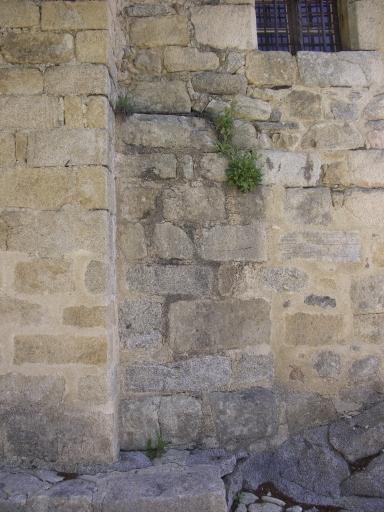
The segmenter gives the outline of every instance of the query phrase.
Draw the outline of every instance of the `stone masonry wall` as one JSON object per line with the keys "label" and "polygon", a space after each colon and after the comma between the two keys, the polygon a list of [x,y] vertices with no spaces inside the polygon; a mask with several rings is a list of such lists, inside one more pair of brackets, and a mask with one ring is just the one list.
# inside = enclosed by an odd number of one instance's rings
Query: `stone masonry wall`
{"label": "stone masonry wall", "polygon": [[[381,52],[299,53],[296,58],[287,53],[257,51],[253,2],[162,1],[157,3],[123,0],[118,17],[126,39],[119,71],[120,92],[129,95],[133,115],[120,117],[117,126],[118,285],[121,383],[120,440],[123,449],[144,448],[147,440],[159,433],[173,445],[258,449],[278,441],[308,425],[319,423],[377,400],[383,392],[384,268],[384,61]],[[241,147],[258,150],[264,173],[263,184],[253,193],[241,194],[225,182],[226,162],[215,152],[216,135],[208,116],[221,110],[235,99],[236,141]]]}
{"label": "stone masonry wall", "polygon": [[3,462],[49,463],[66,468],[82,462],[104,462],[114,460],[117,452],[116,403],[116,371],[117,361],[114,295],[114,265],[113,116],[110,103],[113,94],[116,71],[113,54],[115,7],[113,1],[60,1],[0,0],[0,314],[1,336],[0,369],[0,456]]}

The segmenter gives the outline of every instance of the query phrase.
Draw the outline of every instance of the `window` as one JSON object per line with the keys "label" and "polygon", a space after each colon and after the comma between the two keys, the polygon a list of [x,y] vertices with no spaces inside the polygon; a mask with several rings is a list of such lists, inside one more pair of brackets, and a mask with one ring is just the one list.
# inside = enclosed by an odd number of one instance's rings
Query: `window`
{"label": "window", "polygon": [[302,50],[332,52],[340,50],[340,39],[337,9],[337,0],[256,0],[256,10],[259,50],[276,50],[289,51],[293,53]]}

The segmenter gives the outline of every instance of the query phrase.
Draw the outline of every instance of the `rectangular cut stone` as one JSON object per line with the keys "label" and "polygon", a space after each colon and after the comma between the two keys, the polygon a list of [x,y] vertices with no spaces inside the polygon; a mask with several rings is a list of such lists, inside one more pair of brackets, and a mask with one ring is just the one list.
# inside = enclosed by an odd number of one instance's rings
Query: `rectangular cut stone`
{"label": "rectangular cut stone", "polygon": [[33,130],[53,128],[59,126],[59,122],[61,111],[58,99],[47,96],[37,96],[32,98],[25,96],[2,96],[0,99],[0,129],[35,129]]}
{"label": "rectangular cut stone", "polygon": [[6,61],[15,64],[55,64],[69,62],[74,56],[74,45],[73,36],[69,34],[61,34],[49,32],[9,32],[2,40],[2,54]]}
{"label": "rectangular cut stone", "polygon": [[346,187],[375,188],[384,187],[384,176],[382,170],[384,155],[384,151],[380,150],[358,150],[348,152],[346,156],[347,163],[342,162],[328,165],[326,169],[325,179],[327,184],[332,185],[341,185]]}
{"label": "rectangular cut stone", "polygon": [[63,324],[81,328],[107,327],[107,308],[104,306],[95,306],[91,307],[83,306],[71,306],[73,307],[68,307],[63,310]]}
{"label": "rectangular cut stone", "polygon": [[332,202],[331,193],[328,188],[323,188],[317,187],[315,188],[287,188],[285,194],[284,209],[286,218],[290,223],[304,225],[308,224],[319,225],[329,225],[332,219]]}
{"label": "rectangular cut stone", "polygon": [[296,58],[287,52],[274,51],[268,52],[255,51],[248,54],[246,62],[246,75],[250,83],[259,86],[286,86],[296,84],[298,80],[298,70]]}
{"label": "rectangular cut stone", "polygon": [[384,313],[384,274],[374,274],[362,278],[353,280],[351,288],[351,298],[354,312],[363,314],[370,313]]}
{"label": "rectangular cut stone", "polygon": [[80,0],[75,2],[67,1],[45,1],[42,6],[42,30],[73,30],[96,29],[108,29],[109,25],[108,2],[103,0],[89,1],[84,1]]}
{"label": "rectangular cut stone", "polygon": [[247,352],[242,352],[239,356],[232,360],[233,375],[231,381],[231,389],[245,388],[249,388],[257,386],[272,386],[274,377],[274,359],[271,354],[265,355],[258,355]]}
{"label": "rectangular cut stone", "polygon": [[42,319],[42,310],[41,306],[24,300],[18,299],[5,295],[0,295],[0,321],[2,326],[9,324],[21,326],[24,325],[39,325]]}
{"label": "rectangular cut stone", "polygon": [[146,349],[160,346],[162,342],[165,323],[163,316],[163,301],[154,301],[144,298],[135,300],[125,300],[119,307],[118,321],[119,327],[119,337],[121,349],[130,349],[142,348]]}
{"label": "rectangular cut stone", "polygon": [[140,363],[128,366],[125,371],[124,388],[127,393],[134,392],[193,392],[210,391],[224,389],[229,385],[231,374],[231,364],[228,358],[220,356],[208,356],[204,357],[198,357],[167,364],[145,363]]}
{"label": "rectangular cut stone", "polygon": [[220,261],[256,261],[260,262],[266,260],[266,236],[264,224],[260,223],[242,226],[237,225],[217,226],[203,230],[199,244],[199,252],[201,257],[207,260]]}
{"label": "rectangular cut stone", "polygon": [[383,6],[381,0],[366,0],[363,2],[348,2],[347,7],[347,12],[349,44],[348,47],[354,50],[384,50],[384,19]]}
{"label": "rectangular cut stone", "polygon": [[187,113],[191,111],[191,101],[185,83],[181,81],[168,81],[166,82],[139,82],[135,87],[132,93],[132,108],[137,111],[144,112],[148,112]]}
{"label": "rectangular cut stone", "polygon": [[43,81],[42,74],[39,70],[33,69],[3,68],[0,68],[0,94],[9,95],[37,94],[41,94],[43,91]]}
{"label": "rectangular cut stone", "polygon": [[130,31],[131,38],[130,41],[133,45],[143,48],[148,48],[162,46],[174,45],[187,46],[189,43],[188,19],[184,16],[161,16],[157,17],[150,17],[135,19],[132,23]]}
{"label": "rectangular cut stone", "polygon": [[0,12],[0,26],[3,28],[27,28],[39,25],[40,19],[39,6],[28,0],[2,0]]}
{"label": "rectangular cut stone", "polygon": [[123,123],[121,133],[122,141],[129,145],[171,149],[198,149],[199,151],[216,152],[216,135],[214,131],[204,119],[184,116],[178,116],[134,114]]}
{"label": "rectangular cut stone", "polygon": [[361,258],[361,244],[359,235],[353,232],[333,231],[323,232],[292,232],[282,236],[279,244],[283,259],[292,259],[296,258],[322,261],[327,262],[358,262]]}
{"label": "rectangular cut stone", "polygon": [[364,146],[364,140],[359,130],[353,124],[346,122],[319,122],[319,123],[312,125],[305,135],[303,137],[301,144],[303,148],[312,148],[334,150],[340,150],[360,148]]}
{"label": "rectangular cut stone", "polygon": [[200,44],[215,48],[222,49],[233,48],[246,50],[255,48],[257,45],[255,10],[251,5],[216,5],[210,6],[205,6],[197,7],[192,10],[192,23],[194,27],[196,40]]}
{"label": "rectangular cut stone", "polygon": [[202,93],[206,93],[222,95],[239,94],[245,92],[247,84],[246,78],[242,75],[235,75],[228,73],[205,72],[196,74],[192,77],[192,85],[195,91]]}
{"label": "rectangular cut stone", "polygon": [[263,172],[263,185],[280,185],[288,187],[297,187],[314,186],[320,183],[321,169],[321,160],[319,154],[315,152],[305,153],[265,150],[260,152]]}
{"label": "rectangular cut stone", "polygon": [[213,274],[211,269],[204,267],[181,265],[156,265],[133,265],[128,267],[126,274],[126,281],[129,289],[144,293],[149,293],[159,295],[188,295],[195,296],[206,295],[211,292],[213,281]]}
{"label": "rectangular cut stone", "polygon": [[121,448],[130,450],[135,449],[144,450],[149,439],[155,439],[160,429],[159,425],[158,414],[160,403],[160,396],[143,396],[141,397],[129,397],[129,399],[122,400],[119,407],[120,413],[120,438]]}
{"label": "rectangular cut stone", "polygon": [[[161,397],[159,412],[159,423],[161,431],[164,432],[164,436],[169,439],[172,444],[184,448],[192,447],[196,446],[202,427],[203,414],[201,400],[187,395],[180,394],[175,396]],[[176,503],[180,504],[180,491]]]}
{"label": "rectangular cut stone", "polygon": [[254,300],[194,301],[177,302],[170,305],[170,344],[173,351],[180,354],[191,354],[214,353],[226,350],[258,345],[270,342],[270,306],[263,298]]}
{"label": "rectangular cut stone", "polygon": [[85,62],[101,64],[106,64],[112,60],[111,49],[109,46],[110,40],[108,31],[104,30],[91,30],[87,31],[82,31],[77,33],[76,38],[76,52],[77,60],[81,62]]}
{"label": "rectangular cut stone", "polygon": [[112,114],[108,99],[103,96],[93,96],[88,98],[87,104],[86,115],[87,128],[103,128],[110,125],[109,124],[111,121]]}
{"label": "rectangular cut stone", "polygon": [[102,94],[108,96],[110,92],[110,82],[108,70],[104,65],[85,64],[75,65],[56,66],[48,68],[45,74],[45,89],[47,93],[59,96]]}
{"label": "rectangular cut stone", "polygon": [[19,262],[15,268],[15,277],[14,284],[17,291],[24,294],[48,294],[72,292],[75,290],[75,285],[72,272],[72,262],[67,259],[60,258],[56,259],[35,259],[31,261]]}
{"label": "rectangular cut stone", "polygon": [[333,87],[368,87],[373,85],[382,83],[384,76],[384,61],[380,52],[342,52],[332,53],[310,52],[299,52],[297,57],[299,69],[300,77],[304,84],[308,86]]}
{"label": "rectangular cut stone", "polygon": [[29,139],[27,155],[27,162],[29,166],[34,167],[49,166],[104,165],[108,165],[109,161],[108,148],[109,142],[108,131],[100,129],[76,129],[58,128],[60,129],[34,132],[29,135]]}
{"label": "rectangular cut stone", "polygon": [[343,340],[343,317],[340,315],[329,315],[317,314],[298,313],[285,316],[285,328],[286,332],[285,343],[292,346],[301,345],[317,346],[328,345],[335,345]]}
{"label": "rectangular cut stone", "polygon": [[106,209],[108,205],[108,199],[107,172],[105,168],[99,167],[83,167],[72,169],[62,168],[28,168],[5,170],[0,174],[0,208],[29,208],[43,210],[59,209],[68,204],[76,204],[89,209]]}
{"label": "rectangular cut stone", "polygon": [[[15,162],[15,138],[13,134],[5,132],[0,132],[0,167],[13,166]],[[0,180],[2,175],[0,173]],[[0,192],[1,195],[1,189]]]}
{"label": "rectangular cut stone", "polygon": [[355,315],[353,320],[354,332],[354,337],[356,342],[361,343],[371,343],[381,345],[384,343],[384,314],[364,314],[362,315]]}
{"label": "rectangular cut stone", "polygon": [[363,191],[355,190],[344,195],[343,211],[351,218],[350,223],[352,224],[364,226],[382,226],[384,215],[384,190],[376,189],[378,190],[367,190]]}
{"label": "rectangular cut stone", "polygon": [[107,342],[105,338],[70,336],[32,335],[30,336],[19,336],[15,337],[14,357],[14,364],[19,365],[26,363],[55,364],[73,364],[102,365],[106,363],[107,359]]}
{"label": "rectangular cut stone", "polygon": [[175,156],[171,154],[155,154],[133,155],[126,155],[119,153],[117,153],[115,163],[118,176],[130,178],[141,177],[148,179],[152,177],[154,179],[160,178],[164,179],[171,178],[176,178],[176,173],[177,161]]}
{"label": "rectangular cut stone", "polygon": [[168,72],[193,71],[207,71],[216,69],[219,65],[219,57],[213,52],[204,52],[200,51],[196,48],[189,48],[170,46],[165,49],[164,54],[164,65]]}

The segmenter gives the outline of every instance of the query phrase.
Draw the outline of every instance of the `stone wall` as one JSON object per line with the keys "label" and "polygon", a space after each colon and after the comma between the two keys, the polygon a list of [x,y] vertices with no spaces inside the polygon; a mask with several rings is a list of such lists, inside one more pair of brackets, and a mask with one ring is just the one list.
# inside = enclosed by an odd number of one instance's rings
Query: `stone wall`
{"label": "stone wall", "polygon": [[[117,126],[118,279],[121,380],[120,441],[123,449],[144,448],[147,440],[159,433],[173,445],[258,449],[278,441],[308,425],[326,422],[333,417],[377,400],[383,392],[383,253],[384,61],[381,52],[299,53],[296,58],[286,53],[257,51],[253,2],[163,2],[155,4],[125,0],[119,16],[126,41],[119,69],[120,90],[129,96],[133,115],[120,117]],[[209,118],[235,99],[236,144],[259,152],[264,174],[263,184],[253,193],[242,194],[225,182],[226,162],[216,152],[216,134]]]}
{"label": "stone wall", "polygon": [[81,1],[75,2],[16,0],[1,0],[0,11],[0,232],[0,314],[1,336],[0,371],[0,456],[3,461],[50,463],[64,467],[82,462],[102,462],[114,459],[117,453],[116,426],[116,373],[117,359],[115,327],[113,226],[114,222],[113,161],[113,116],[110,104],[116,76],[113,53],[115,5],[107,1]]}

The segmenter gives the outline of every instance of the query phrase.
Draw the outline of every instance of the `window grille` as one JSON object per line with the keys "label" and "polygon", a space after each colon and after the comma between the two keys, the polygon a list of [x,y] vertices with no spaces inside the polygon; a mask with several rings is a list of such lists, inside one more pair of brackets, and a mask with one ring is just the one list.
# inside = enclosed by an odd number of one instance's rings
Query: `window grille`
{"label": "window grille", "polygon": [[337,0],[256,0],[256,9],[258,40],[258,46],[260,50],[279,50],[294,53],[301,50],[331,52],[340,51],[340,41],[339,24],[337,10]]}

